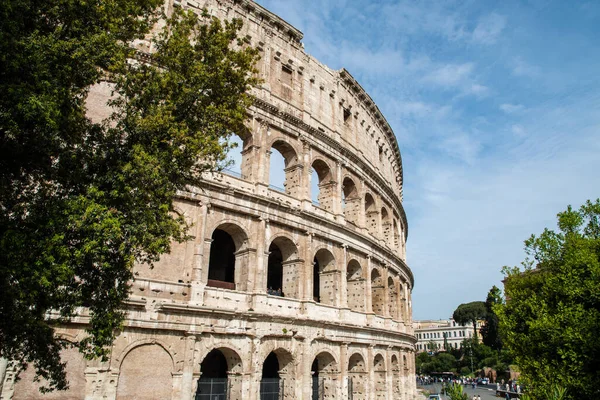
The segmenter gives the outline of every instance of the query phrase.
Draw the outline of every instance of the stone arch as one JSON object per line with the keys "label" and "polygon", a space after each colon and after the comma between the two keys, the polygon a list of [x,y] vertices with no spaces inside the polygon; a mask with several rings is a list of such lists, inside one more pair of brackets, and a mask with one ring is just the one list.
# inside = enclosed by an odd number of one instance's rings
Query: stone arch
{"label": "stone arch", "polygon": [[313,299],[318,302],[329,305],[336,305],[336,295],[339,285],[339,271],[336,266],[335,258],[331,251],[326,248],[321,248],[316,251],[313,261]]}
{"label": "stone arch", "polygon": [[173,358],[169,351],[164,346],[155,341],[150,341],[145,343],[130,347],[125,350],[120,364],[116,398],[118,400],[135,400],[133,399],[149,400],[159,398],[171,398],[173,391],[173,380],[172,376],[174,367]]}
{"label": "stone arch", "polygon": [[[47,385],[47,381],[43,379],[37,381],[34,366],[29,364],[27,368],[19,373],[19,380],[14,383],[14,392],[12,398],[14,400],[28,400],[32,399],[47,400],[76,400],[83,399],[86,394],[86,380],[85,376],[86,362],[82,355],[77,348],[70,347],[60,351],[61,361],[66,363],[65,367],[70,390],[64,391],[54,391],[43,395],[38,389]],[[8,385],[8,380],[4,384],[5,390]]]}
{"label": "stone arch", "polygon": [[247,290],[249,262],[249,253],[247,250],[248,234],[238,225],[230,222],[225,222],[218,225],[212,232],[211,239],[210,253],[208,267],[207,286],[236,290]]}
{"label": "stone arch", "polygon": [[355,259],[351,259],[348,263],[346,276],[347,304],[351,310],[360,311],[365,311],[365,280],[363,276],[363,270],[359,262]]}
{"label": "stone arch", "polygon": [[[292,144],[280,138],[276,138],[270,144],[269,149],[275,149],[283,158],[283,171],[277,170],[274,162],[269,162],[269,183],[272,188],[282,191],[290,195],[294,196],[299,194],[301,178],[301,166],[298,161],[298,153]],[[278,186],[281,181],[279,178],[283,172],[283,187]]]}
{"label": "stone arch", "polygon": [[380,315],[384,315],[385,299],[384,295],[385,290],[383,278],[381,273],[378,268],[373,268],[371,271],[371,282],[372,310],[374,314]]}
{"label": "stone arch", "polygon": [[374,355],[373,362],[374,379],[375,393],[375,399],[385,399],[387,390],[386,379],[386,371],[385,358],[382,354],[378,353]]}
{"label": "stone arch", "polygon": [[383,206],[381,209],[381,222],[382,234],[382,238],[385,242],[389,244],[390,236],[392,227],[391,222],[391,218],[389,213],[387,207]]}
{"label": "stone arch", "polygon": [[[311,180],[311,198],[314,203],[327,211],[332,212],[335,197],[336,183],[333,177],[329,164],[321,158],[317,157],[313,159],[311,166],[312,167]],[[316,178],[318,182],[312,182]]]}
{"label": "stone arch", "polygon": [[242,360],[238,352],[227,346],[213,346],[212,349],[205,354],[200,364],[200,376],[198,380],[196,395],[224,395],[226,392],[231,399],[241,399],[242,388],[243,366]]}
{"label": "stone arch", "polygon": [[348,377],[349,393],[353,400],[367,400],[367,387],[368,377],[366,365],[364,357],[359,353],[354,353],[349,357],[348,366]]}
{"label": "stone arch", "polygon": [[388,283],[387,281],[388,291],[388,310],[389,316],[396,320],[399,319],[398,310],[398,294],[396,282],[392,277],[388,277]]}
{"label": "stone arch", "polygon": [[281,394],[283,399],[293,399],[295,392],[295,382],[294,359],[292,355],[288,350],[281,347],[277,347],[272,350],[264,357],[262,365],[261,395],[261,399],[264,397],[270,399],[278,393]]}
{"label": "stone arch", "polygon": [[366,225],[368,232],[372,235],[376,235],[379,229],[379,212],[378,212],[375,200],[371,193],[367,192],[365,195],[365,217]]}
{"label": "stone arch", "polygon": [[269,254],[267,262],[267,276],[266,289],[268,294],[286,297],[299,298],[299,273],[302,268],[302,262],[298,256],[298,249],[294,241],[285,235],[278,235],[273,238],[269,247]]}
{"label": "stone arch", "polygon": [[360,205],[361,201],[358,188],[352,178],[346,175],[342,182],[342,205],[344,216],[347,222],[350,222],[356,225],[358,224],[360,212]]}
{"label": "stone arch", "polygon": [[339,371],[337,359],[329,352],[327,350],[316,352],[311,368],[312,382],[312,399],[316,400],[319,399],[337,399],[337,384],[336,377]]}

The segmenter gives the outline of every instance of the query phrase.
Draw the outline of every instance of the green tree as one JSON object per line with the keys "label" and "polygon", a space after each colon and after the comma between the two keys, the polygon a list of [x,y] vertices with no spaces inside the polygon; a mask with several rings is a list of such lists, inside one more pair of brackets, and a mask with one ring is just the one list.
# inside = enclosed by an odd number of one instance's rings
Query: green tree
{"label": "green tree", "polygon": [[[134,39],[147,38],[159,15],[162,0],[51,1],[3,0],[0,4],[0,191],[0,356],[24,366],[32,362],[38,375],[48,381],[47,389],[65,389],[67,385],[59,351],[68,345],[76,346],[88,357],[105,356],[124,317],[122,303],[128,295],[134,262],[151,263],[169,250],[170,241],[187,239],[187,227],[182,217],[174,216],[173,198],[177,191],[200,183],[202,173],[222,166],[229,146],[229,133],[243,131],[246,111],[251,99],[247,90],[256,83],[254,67],[258,53],[237,39],[241,21],[221,22],[206,15],[199,17],[176,9],[166,26],[153,37],[154,52],[133,63],[136,53],[130,46]],[[86,99],[91,87],[109,79],[116,94],[111,102],[112,115],[105,121],[96,123],[87,118]],[[86,339],[71,345],[55,335],[55,327],[76,314],[82,306],[89,318]]]}
{"label": "green tree", "polygon": [[488,293],[485,303],[486,312],[484,325],[481,327],[480,332],[482,336],[483,343],[493,349],[498,350],[502,350],[502,342],[498,330],[498,318],[492,308],[497,304],[502,304],[503,301],[500,289],[494,285]]}
{"label": "green tree", "polygon": [[506,302],[493,307],[499,318],[500,330],[504,344],[513,354],[531,394],[534,399],[545,399],[549,388],[565,388],[568,399],[592,399],[600,396],[600,343],[596,336],[600,329],[600,199],[594,202],[588,201],[576,211],[569,206],[567,210],[558,214],[558,231],[546,230],[538,236],[531,236],[525,243],[526,258],[522,268],[504,268]]}
{"label": "green tree", "polygon": [[453,319],[458,323],[463,326],[464,326],[470,322],[473,324],[474,334],[474,338],[478,338],[477,331],[477,324],[478,320],[484,319],[486,315],[486,310],[484,302],[480,301],[475,301],[473,302],[460,304],[454,312],[453,315]]}

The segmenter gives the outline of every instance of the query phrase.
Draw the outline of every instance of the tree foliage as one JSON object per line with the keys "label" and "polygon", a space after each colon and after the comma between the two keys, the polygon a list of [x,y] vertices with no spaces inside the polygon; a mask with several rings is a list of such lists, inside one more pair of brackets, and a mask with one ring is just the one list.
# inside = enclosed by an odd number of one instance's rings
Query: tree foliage
{"label": "tree foliage", "polygon": [[488,293],[485,303],[486,315],[484,324],[480,330],[482,337],[483,343],[493,349],[498,350],[502,350],[502,343],[498,328],[498,318],[493,309],[495,305],[502,304],[503,301],[501,292],[499,288],[495,286],[493,286]]}
{"label": "tree foliage", "polygon": [[545,399],[547,388],[558,387],[566,388],[567,399],[597,398],[600,394],[600,343],[597,338],[597,333],[600,329],[600,200],[587,201],[578,211],[569,206],[567,210],[558,214],[558,232],[546,229],[540,236],[531,236],[525,243],[526,258],[523,264],[524,268],[504,268],[506,302],[493,307],[499,318],[504,345],[512,351],[533,398]]}
{"label": "tree foliage", "polygon": [[[178,190],[200,183],[201,173],[221,166],[227,151],[229,133],[242,131],[250,98],[246,91],[256,83],[253,73],[258,53],[237,39],[241,21],[220,22],[205,15],[199,17],[176,9],[164,28],[153,37],[155,51],[142,60],[132,61],[136,54],[129,44],[147,35],[157,20],[162,0],[108,0],[94,3],[74,0],[35,1],[31,0],[3,0],[0,4],[0,183],[0,355],[23,365],[33,363],[38,374],[49,382],[48,389],[65,389],[66,383],[59,353],[67,345],[75,345],[88,357],[104,356],[123,320],[122,301],[128,296],[134,261],[151,263],[169,250],[170,241],[186,239],[186,221],[174,215],[173,198]],[[86,99],[91,87],[108,78],[113,88],[112,115],[103,122],[92,122],[87,116]],[[70,344],[53,334],[55,327],[79,312],[84,306],[89,319],[86,339]]]}
{"label": "tree foliage", "polygon": [[453,319],[458,323],[463,326],[464,326],[470,322],[473,324],[474,333],[474,337],[477,338],[477,322],[485,318],[486,314],[486,308],[484,302],[480,301],[472,301],[474,302],[460,304],[454,312],[453,315]]}

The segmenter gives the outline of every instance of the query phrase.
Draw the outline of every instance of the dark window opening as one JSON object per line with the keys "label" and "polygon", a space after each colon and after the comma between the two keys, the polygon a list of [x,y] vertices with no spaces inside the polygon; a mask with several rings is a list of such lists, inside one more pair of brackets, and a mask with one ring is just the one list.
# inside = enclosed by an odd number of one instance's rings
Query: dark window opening
{"label": "dark window opening", "polygon": [[279,363],[277,357],[275,353],[271,352],[265,360],[263,365],[262,378],[279,378],[279,368],[280,370]]}
{"label": "dark window opening", "polygon": [[320,302],[320,268],[319,263],[316,257],[315,256],[313,263],[313,300],[316,302]]}
{"label": "dark window opening", "polygon": [[350,109],[344,107],[343,110],[343,117],[345,123],[351,116],[351,112]]}
{"label": "dark window opening", "polygon": [[[220,229],[216,229],[212,236],[212,240],[209,263],[208,281],[207,285],[231,289],[235,289],[234,278],[235,280],[235,244],[232,237],[226,232]],[[218,282],[230,283],[234,285],[223,285]]]}
{"label": "dark window opening", "polygon": [[204,359],[201,365],[201,378],[227,378],[227,374],[228,368],[226,359],[222,352],[218,350],[212,350]]}
{"label": "dark window opening", "polygon": [[283,277],[283,257],[280,249],[276,244],[272,243],[269,248],[268,266],[267,281],[267,293],[271,295],[282,296],[283,298],[284,294],[282,291]]}

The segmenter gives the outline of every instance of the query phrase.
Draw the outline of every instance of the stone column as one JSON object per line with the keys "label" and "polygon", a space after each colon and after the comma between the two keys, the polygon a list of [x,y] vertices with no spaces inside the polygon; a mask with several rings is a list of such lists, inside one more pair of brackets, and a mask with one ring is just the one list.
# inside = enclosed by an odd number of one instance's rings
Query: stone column
{"label": "stone column", "polygon": [[374,362],[374,345],[369,345],[367,352],[367,360],[365,360],[365,367],[369,377],[368,382],[366,386],[367,394],[366,399],[372,399],[376,391],[374,385],[375,381]]}
{"label": "stone column", "polygon": [[341,394],[340,399],[348,399],[348,343],[342,343],[340,346],[340,366],[341,388]]}
{"label": "stone column", "polygon": [[[196,234],[197,240],[194,245],[194,251],[191,287],[191,303],[202,304],[204,295],[204,288],[206,284],[206,280],[208,275],[208,260],[204,261],[210,256],[210,245],[206,248],[206,224],[209,206],[211,206],[207,203],[202,203],[200,207],[199,220],[197,223],[198,229],[197,227]],[[203,273],[206,269],[206,277],[203,281]]]}
{"label": "stone column", "polygon": [[383,316],[386,317],[391,317],[389,310],[389,299],[390,297],[389,292],[388,281],[389,271],[387,263],[382,269],[382,277],[384,288],[384,299]]}
{"label": "stone column", "polygon": [[314,255],[312,254],[313,248],[314,233],[307,231],[305,241],[306,244],[304,250],[304,276],[303,295],[302,299],[306,301],[306,300],[313,301],[313,283],[314,279],[313,274],[313,265]]}
{"label": "stone column", "polygon": [[197,382],[194,382],[194,360],[196,337],[194,332],[188,332],[185,337],[184,362],[182,369],[180,398],[183,400],[194,400]]}
{"label": "stone column", "polygon": [[347,285],[347,245],[343,244],[341,247],[343,252],[341,270],[340,294],[340,301],[339,303],[341,308],[348,308],[348,300],[347,296],[348,292]]}
{"label": "stone column", "polygon": [[393,352],[390,346],[386,351],[386,357],[385,361],[386,365],[386,389],[387,399],[394,399],[393,394],[393,383],[394,381],[393,376],[394,372],[392,366],[391,359]]}
{"label": "stone column", "polygon": [[367,269],[365,289],[366,293],[365,292],[366,304],[366,313],[373,313],[372,303],[372,299],[371,276],[371,271],[372,267],[371,260],[371,256],[367,255]]}

